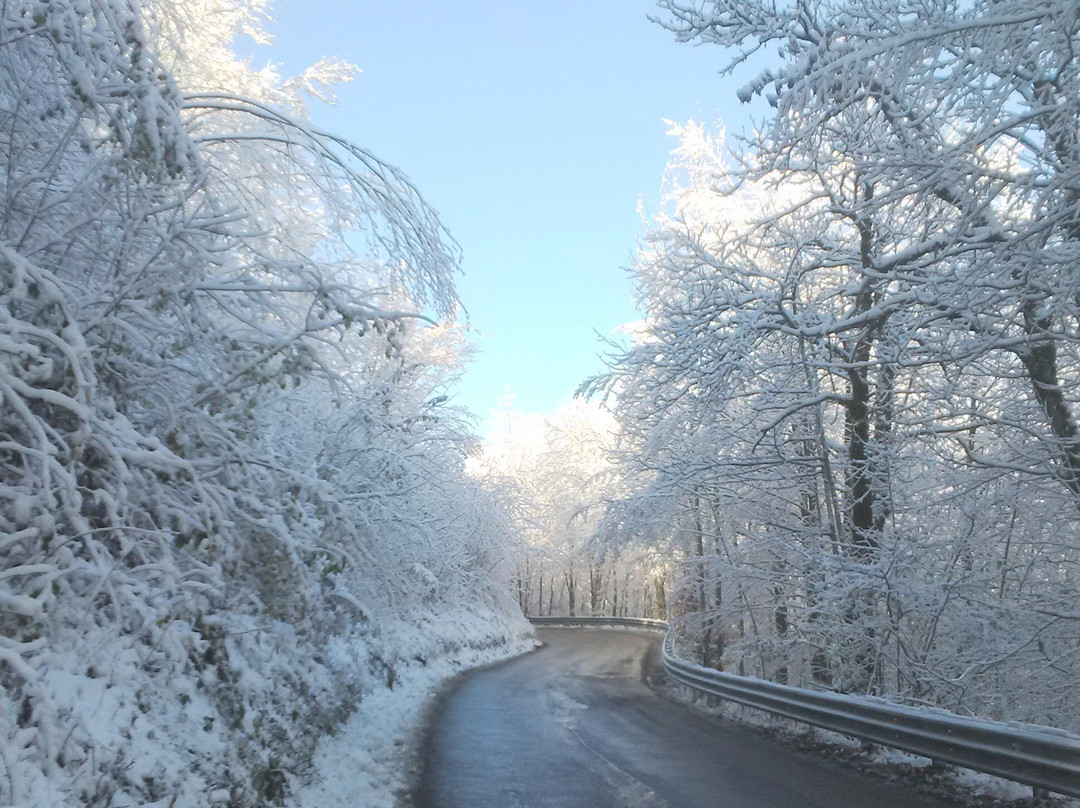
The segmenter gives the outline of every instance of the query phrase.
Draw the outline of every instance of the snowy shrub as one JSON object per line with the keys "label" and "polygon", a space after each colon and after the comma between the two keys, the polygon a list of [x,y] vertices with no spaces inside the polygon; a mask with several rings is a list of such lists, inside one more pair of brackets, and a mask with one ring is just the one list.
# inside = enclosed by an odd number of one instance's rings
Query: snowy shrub
{"label": "snowy shrub", "polygon": [[459,414],[441,404],[437,391],[458,358],[453,281],[458,255],[434,215],[400,174],[349,142],[314,129],[304,119],[303,93],[348,76],[349,68],[328,62],[289,82],[238,61],[228,46],[234,33],[258,31],[263,4],[116,0],[15,0],[0,9],[0,539],[0,802],[24,805],[256,805],[280,803],[307,774],[316,741],[336,729],[367,693],[392,684],[396,667],[447,649],[438,631],[410,629],[446,609],[473,610],[489,618],[464,627],[453,642],[501,643],[521,627],[494,595],[488,572],[501,558],[502,505],[463,473],[471,438]]}

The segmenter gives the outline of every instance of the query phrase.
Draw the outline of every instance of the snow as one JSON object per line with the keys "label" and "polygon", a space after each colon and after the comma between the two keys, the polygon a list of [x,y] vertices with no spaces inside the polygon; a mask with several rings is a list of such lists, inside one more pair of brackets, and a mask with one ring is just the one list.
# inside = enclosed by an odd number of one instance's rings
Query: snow
{"label": "snow", "polygon": [[[752,90],[777,92],[781,112],[731,170],[722,140],[695,123],[682,127],[659,214],[633,265],[644,317],[629,351],[585,388],[609,393],[615,414],[575,402],[530,437],[506,411],[504,443],[477,459],[471,426],[445,395],[468,357],[455,287],[462,252],[406,177],[362,148],[310,125],[303,92],[350,74],[347,66],[324,61],[292,83],[235,57],[232,38],[258,29],[264,0],[11,0],[0,5],[0,213],[0,798],[21,805],[248,805],[274,802],[391,804],[408,779],[405,755],[434,688],[458,671],[528,649],[531,634],[518,609],[651,613],[697,607],[687,626],[760,676],[866,692],[871,684],[891,698],[999,719],[1078,728],[1076,610],[1080,535],[1077,433],[1080,346],[1074,338],[1079,205],[1068,166],[1080,164],[1074,116],[1080,78],[1073,66],[1029,97],[996,89],[1029,81],[1016,65],[1074,63],[1075,0],[1056,0],[988,25],[983,5],[941,6],[937,23],[858,1],[807,11],[824,23],[843,8],[846,36],[823,41],[784,10],[717,18],[687,11],[683,38],[788,40],[789,52]],[[898,114],[862,102],[889,75]]]}
{"label": "snow", "polygon": [[317,774],[311,784],[296,786],[291,804],[295,808],[328,808],[332,806],[364,806],[368,808],[394,808],[411,784],[417,748],[428,709],[441,686],[462,671],[503,660],[533,650],[535,640],[522,634],[503,645],[477,648],[466,646],[423,665],[416,663],[399,670],[393,688],[381,687],[364,697],[359,707],[338,734],[324,739],[316,751],[314,762]]}
{"label": "snow", "polygon": [[[318,740],[338,730],[354,708],[418,669],[508,653],[532,633],[504,592],[514,538],[508,499],[465,474],[464,461],[475,439],[463,414],[446,403],[445,389],[465,359],[454,284],[461,252],[406,177],[360,147],[310,126],[299,86],[236,58],[230,43],[264,16],[262,0],[224,4],[208,0],[16,0],[0,10],[0,190],[25,202],[4,207],[0,222],[0,804],[49,808],[66,805],[248,806],[277,803],[309,775]],[[348,69],[327,61],[305,75],[303,84],[345,78]]]}

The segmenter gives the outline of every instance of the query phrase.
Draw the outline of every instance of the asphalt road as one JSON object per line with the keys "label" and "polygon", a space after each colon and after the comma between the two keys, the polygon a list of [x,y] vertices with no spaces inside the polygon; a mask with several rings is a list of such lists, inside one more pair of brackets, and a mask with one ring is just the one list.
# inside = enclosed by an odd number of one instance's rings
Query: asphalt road
{"label": "asphalt road", "polygon": [[423,777],[412,800],[420,808],[944,808],[944,804],[895,786],[860,776],[849,768],[770,744],[766,738],[720,721],[656,694],[645,681],[654,674],[659,637],[645,633],[588,629],[544,629],[537,632],[546,646],[531,654],[466,676],[444,699],[432,723],[424,754]]}

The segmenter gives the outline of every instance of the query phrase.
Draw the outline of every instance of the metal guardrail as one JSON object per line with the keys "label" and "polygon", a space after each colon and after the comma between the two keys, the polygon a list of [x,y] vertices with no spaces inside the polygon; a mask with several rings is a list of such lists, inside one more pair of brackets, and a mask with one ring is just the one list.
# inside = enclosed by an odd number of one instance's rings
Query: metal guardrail
{"label": "metal guardrail", "polygon": [[[675,654],[673,635],[669,632],[665,637],[662,656],[663,668],[673,679],[700,692],[833,731],[1001,777],[1073,797],[1080,797],[1080,737],[1050,728],[1013,725],[891,703],[883,700],[824,691],[813,691],[719,671],[688,662]],[[534,625],[595,626],[627,626],[655,629],[668,627],[661,621],[627,618],[531,618]]]}
{"label": "metal guardrail", "polygon": [[668,625],[665,621],[642,618],[616,617],[534,617],[529,619],[534,625],[543,626],[566,626],[570,627],[583,626],[612,626],[653,629],[667,632]]}

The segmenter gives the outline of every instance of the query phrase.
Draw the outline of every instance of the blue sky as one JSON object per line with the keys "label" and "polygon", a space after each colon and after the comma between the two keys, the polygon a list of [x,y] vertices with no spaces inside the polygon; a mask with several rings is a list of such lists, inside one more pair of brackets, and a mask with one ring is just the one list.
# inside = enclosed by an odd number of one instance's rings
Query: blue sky
{"label": "blue sky", "polygon": [[314,121],[372,150],[380,158],[406,171],[464,249],[464,273],[459,288],[480,352],[454,392],[454,401],[475,411],[483,428],[489,410],[508,386],[522,411],[549,412],[569,396],[583,379],[602,370],[600,335],[636,318],[625,268],[643,230],[638,209],[654,207],[672,142],[664,120],[724,120],[733,133],[747,126],[747,112],[735,99],[736,83],[717,75],[726,58],[721,49],[677,44],[672,35],[645,18],[656,11],[651,0],[541,0],[537,2],[495,2],[491,0],[276,0],[273,50],[259,53],[292,73],[324,56],[341,56],[363,70],[356,81],[340,89],[338,107],[313,109]]}

